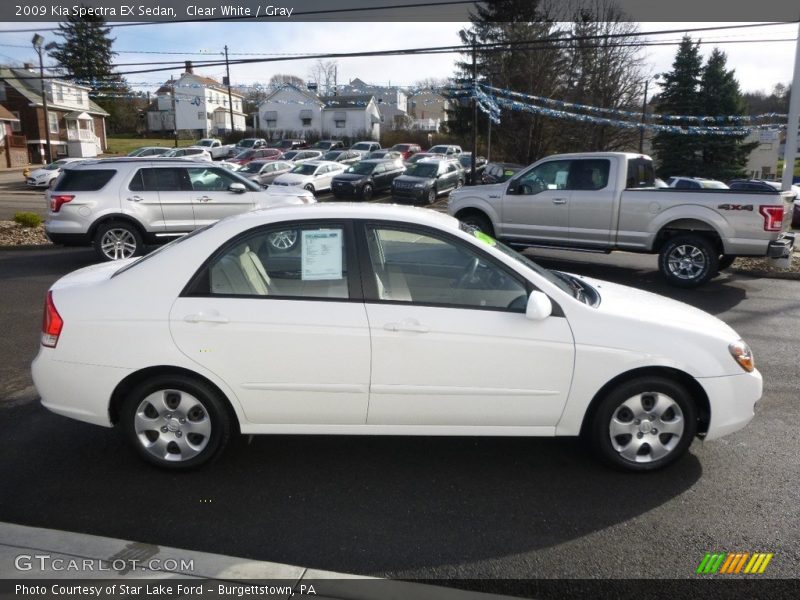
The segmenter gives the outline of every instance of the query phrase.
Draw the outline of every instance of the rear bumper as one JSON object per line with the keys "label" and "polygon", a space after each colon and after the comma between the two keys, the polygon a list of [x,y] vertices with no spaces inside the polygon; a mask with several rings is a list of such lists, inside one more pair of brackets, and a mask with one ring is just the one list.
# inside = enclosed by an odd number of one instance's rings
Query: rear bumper
{"label": "rear bumper", "polygon": [[767,255],[770,258],[785,258],[791,255],[794,249],[795,243],[795,233],[784,232],[786,233],[781,234],[778,239],[773,241],[768,244]]}
{"label": "rear bumper", "polygon": [[45,233],[48,239],[55,244],[58,244],[68,246],[86,246],[91,245],[91,240],[88,234],[70,233],[56,233],[45,230]]}
{"label": "rear bumper", "polygon": [[710,409],[710,421],[705,440],[712,440],[729,434],[744,428],[753,418],[756,406],[762,395],[763,384],[762,375],[755,369],[752,373],[743,373],[739,375],[708,378],[699,378],[698,381],[705,391],[709,399]]}

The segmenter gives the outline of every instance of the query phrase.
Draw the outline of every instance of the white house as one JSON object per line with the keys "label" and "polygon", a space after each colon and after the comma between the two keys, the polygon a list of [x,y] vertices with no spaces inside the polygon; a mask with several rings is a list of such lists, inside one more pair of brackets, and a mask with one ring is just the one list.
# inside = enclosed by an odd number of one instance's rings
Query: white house
{"label": "white house", "polygon": [[[232,130],[245,131],[245,116],[243,112],[243,96],[235,92],[231,92],[232,112],[229,105],[229,97],[227,88],[214,79],[194,74],[191,62],[187,60],[186,71],[176,80],[172,79],[156,91],[156,101],[155,110],[148,111],[148,127],[150,131],[158,131],[191,130],[196,137],[204,137],[221,134]],[[233,122],[231,125],[231,111],[233,115]]]}
{"label": "white house", "polygon": [[381,132],[381,116],[373,95],[367,94],[365,95],[342,95],[330,96],[319,98],[325,105],[322,114],[322,132],[326,137],[329,133],[332,138],[347,137],[355,137],[378,140]]}
{"label": "white house", "polygon": [[758,146],[752,150],[748,158],[746,169],[748,176],[752,178],[762,179],[774,179],[777,174],[778,161],[781,156],[779,152],[780,146],[780,132],[776,130],[751,131],[750,135],[743,141],[746,143],[759,142]]}
{"label": "white house", "polygon": [[409,96],[409,111],[414,120],[413,128],[432,131],[438,130],[441,124],[447,120],[447,111],[451,108],[449,100],[435,91],[430,89],[423,89]]}
{"label": "white house", "polygon": [[288,83],[283,85],[270,94],[260,105],[258,111],[259,120],[257,128],[262,131],[271,132],[282,132],[287,135],[298,135],[304,138],[309,131],[319,134],[322,130],[322,112],[325,105],[316,95],[297,86]]}
{"label": "white house", "polygon": [[347,84],[339,87],[339,93],[347,95],[373,95],[381,117],[381,128],[386,129],[400,129],[407,128],[410,122],[408,111],[408,97],[404,90],[396,86],[380,86],[368,84],[357,78]]}

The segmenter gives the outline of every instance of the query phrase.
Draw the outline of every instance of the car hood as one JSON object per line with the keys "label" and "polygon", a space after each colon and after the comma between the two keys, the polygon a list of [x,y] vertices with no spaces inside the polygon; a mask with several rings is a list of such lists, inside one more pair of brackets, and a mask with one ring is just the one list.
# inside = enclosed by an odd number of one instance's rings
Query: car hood
{"label": "car hood", "polygon": [[60,167],[55,169],[50,170],[42,168],[37,169],[33,171],[27,176],[31,178],[36,178],[44,176],[48,176],[52,175],[60,170]]}
{"label": "car hood", "polygon": [[420,177],[408,175],[402,175],[397,177],[394,181],[398,182],[415,183],[430,183],[435,179],[432,177]]}
{"label": "car hood", "polygon": [[308,175],[304,175],[293,173],[286,173],[277,177],[275,181],[276,182],[291,184],[299,184],[306,183],[312,181],[312,176]]}
{"label": "car hood", "polygon": [[353,173],[342,173],[333,177],[334,181],[358,181],[367,179],[370,176],[366,175]]}
{"label": "car hood", "polygon": [[[704,311],[679,301],[653,293],[626,286],[588,277],[575,275],[579,280],[584,281],[598,290],[601,298],[600,303],[596,310],[601,313],[617,317],[639,321],[643,326],[647,324],[659,327],[666,327],[685,330],[689,334],[697,334],[711,336],[733,342],[740,337],[732,328],[721,320]],[[643,329],[642,334],[647,333]]]}

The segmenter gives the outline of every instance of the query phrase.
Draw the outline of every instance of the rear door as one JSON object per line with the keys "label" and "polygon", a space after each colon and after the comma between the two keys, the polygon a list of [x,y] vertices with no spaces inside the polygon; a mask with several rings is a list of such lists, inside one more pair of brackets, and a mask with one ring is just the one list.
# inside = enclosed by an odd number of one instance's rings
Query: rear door
{"label": "rear door", "polygon": [[570,240],[583,246],[587,245],[600,248],[609,247],[612,242],[614,226],[613,219],[615,213],[616,191],[616,170],[611,170],[611,158],[600,158],[596,159],[572,159],[566,188],[570,191],[568,206]]}

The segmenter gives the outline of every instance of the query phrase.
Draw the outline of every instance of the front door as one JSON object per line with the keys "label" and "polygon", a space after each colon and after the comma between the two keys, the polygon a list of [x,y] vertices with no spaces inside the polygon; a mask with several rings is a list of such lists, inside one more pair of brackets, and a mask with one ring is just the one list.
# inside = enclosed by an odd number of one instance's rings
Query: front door
{"label": "front door", "polygon": [[446,237],[421,227],[367,226],[365,233],[373,272],[365,277],[366,307],[372,339],[372,372],[368,423],[377,425],[452,426],[554,427],[562,413],[571,381],[574,359],[574,342],[566,319],[555,315],[541,321],[531,321],[524,315],[530,285],[517,275],[462,240]]}
{"label": "front door", "polygon": [[185,233],[191,231],[195,228],[195,222],[188,180],[185,169],[173,167],[149,167],[140,170],[145,192],[157,192],[163,218],[164,232],[168,234]]}
{"label": "front door", "polygon": [[252,191],[237,192],[228,190],[233,183],[242,184],[241,180],[232,176],[225,168],[200,166],[187,168],[192,191],[192,199],[194,210],[195,224],[198,228],[212,223],[229,216],[246,212],[255,206],[254,195]]}
{"label": "front door", "polygon": [[[221,250],[196,279],[197,285],[174,303],[170,316],[170,329],[176,344],[185,355],[222,379],[234,392],[249,423],[288,425],[329,424],[362,424],[366,421],[370,370],[370,340],[366,311],[360,299],[359,275],[350,270],[352,252],[349,229],[340,223],[320,223],[303,226],[296,224],[263,228]],[[274,234],[294,230],[294,245],[276,247]]]}

